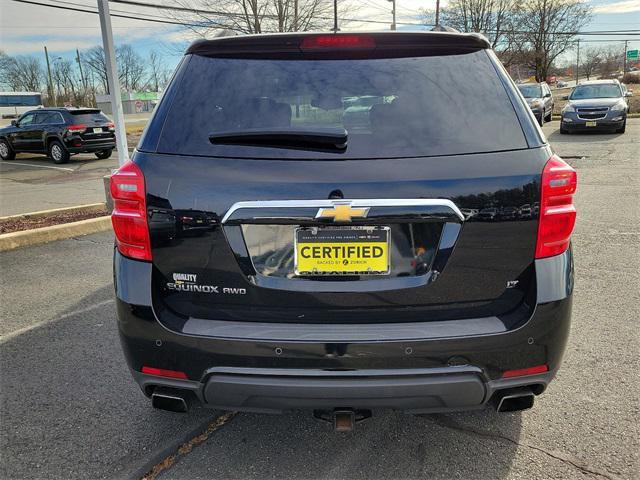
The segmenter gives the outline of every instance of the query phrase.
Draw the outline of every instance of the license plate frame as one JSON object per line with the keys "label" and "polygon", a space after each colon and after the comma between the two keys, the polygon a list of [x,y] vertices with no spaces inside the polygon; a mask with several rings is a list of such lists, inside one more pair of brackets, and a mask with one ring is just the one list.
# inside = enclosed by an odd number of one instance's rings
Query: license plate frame
{"label": "license plate frame", "polygon": [[597,121],[586,121],[585,126],[588,127],[596,127],[597,125]]}
{"label": "license plate frame", "polygon": [[103,131],[102,127],[94,127],[92,130],[93,133],[95,134],[99,134],[103,133]]}
{"label": "license plate frame", "polygon": [[[391,230],[389,226],[316,226],[312,227],[297,227],[294,231],[294,273],[299,276],[332,276],[389,275],[391,270]],[[323,266],[316,259],[302,260],[302,248],[312,245],[319,247],[323,254],[327,252],[323,247],[330,247],[335,258],[325,258],[324,255],[318,260],[326,262]],[[374,253],[374,247],[382,248],[382,256],[369,259],[364,256],[368,251],[371,257]],[[341,247],[350,247],[349,243],[361,248],[350,251],[344,259],[341,254],[348,252]],[[315,263],[316,269],[309,267]],[[307,250],[308,256],[311,251]],[[350,263],[343,263],[345,260]],[[369,246],[369,250],[364,249]]]}

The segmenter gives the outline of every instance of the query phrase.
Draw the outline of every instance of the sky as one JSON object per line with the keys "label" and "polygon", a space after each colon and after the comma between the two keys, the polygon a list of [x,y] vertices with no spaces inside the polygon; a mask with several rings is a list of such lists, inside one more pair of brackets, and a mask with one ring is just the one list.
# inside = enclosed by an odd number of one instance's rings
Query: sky
{"label": "sky", "polygon": [[[52,58],[74,56],[76,47],[81,50],[101,44],[100,28],[98,15],[57,9],[16,2],[12,0],[0,0],[0,48],[10,55],[44,55],[43,49],[46,44]],[[177,64],[186,46],[195,36],[183,27],[112,17],[115,44],[130,43],[145,57],[154,49],[161,55],[169,69]],[[584,30],[627,30],[640,28],[640,0],[583,0],[592,5],[594,13],[592,21]],[[355,17],[391,22],[391,4],[386,0],[352,0],[358,7]],[[435,9],[435,0],[397,0],[397,22],[417,22],[419,9]],[[154,15],[165,18],[161,11],[139,7],[110,3],[112,13],[128,13],[149,18]],[[41,3],[47,3],[92,10],[96,9],[96,0],[32,0]],[[363,24],[351,23],[344,30],[362,30],[387,29],[386,24]],[[628,36],[637,39],[629,43],[629,49],[640,48],[640,36]],[[598,37],[588,36],[590,40],[601,40],[627,38],[606,36]],[[167,0],[142,0],[149,3],[172,3]],[[608,45],[604,42],[588,44],[595,46]],[[623,49],[623,45],[620,41],[612,43]],[[446,0],[442,0],[441,5],[446,5]],[[405,26],[400,28],[417,28]]]}

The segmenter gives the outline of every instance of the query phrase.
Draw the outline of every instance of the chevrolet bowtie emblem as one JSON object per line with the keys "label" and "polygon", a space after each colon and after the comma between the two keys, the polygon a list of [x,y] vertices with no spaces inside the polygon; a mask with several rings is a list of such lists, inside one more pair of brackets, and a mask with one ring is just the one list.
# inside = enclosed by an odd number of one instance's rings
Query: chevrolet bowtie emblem
{"label": "chevrolet bowtie emblem", "polygon": [[346,203],[344,204],[337,204],[331,207],[325,208],[320,208],[315,218],[318,219],[327,219],[332,218],[334,222],[350,222],[353,217],[366,217],[370,209],[368,207],[358,208],[351,207],[351,204]]}

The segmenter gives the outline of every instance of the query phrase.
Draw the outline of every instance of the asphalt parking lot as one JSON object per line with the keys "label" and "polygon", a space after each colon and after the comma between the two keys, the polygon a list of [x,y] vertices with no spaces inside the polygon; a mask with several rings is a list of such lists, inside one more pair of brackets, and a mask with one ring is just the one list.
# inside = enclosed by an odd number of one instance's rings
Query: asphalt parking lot
{"label": "asphalt parking lot", "polygon": [[[513,479],[574,478],[637,479],[640,471],[640,371],[638,321],[640,314],[640,119],[630,119],[626,134],[559,135],[557,121],[543,127],[555,150],[577,169],[580,181],[576,200],[579,214],[574,240],[576,276],[572,332],[560,375],[530,411],[501,415],[492,411],[419,417],[381,411],[350,434],[336,434],[326,425],[313,420],[308,413],[296,412],[281,416],[233,415],[197,408],[184,415],[153,410],[131,379],[121,353],[116,331],[111,274],[112,237],[108,232],[0,254],[0,336],[1,447],[0,478],[139,478],[152,469],[158,479],[251,478],[410,478]],[[33,168],[31,185],[38,185],[36,178],[60,175],[60,183],[75,186],[89,180],[81,175],[109,167],[94,159],[65,174]],[[19,173],[2,163],[0,175],[1,204],[5,203],[5,189]],[[9,193],[18,203],[20,190],[17,186]]]}

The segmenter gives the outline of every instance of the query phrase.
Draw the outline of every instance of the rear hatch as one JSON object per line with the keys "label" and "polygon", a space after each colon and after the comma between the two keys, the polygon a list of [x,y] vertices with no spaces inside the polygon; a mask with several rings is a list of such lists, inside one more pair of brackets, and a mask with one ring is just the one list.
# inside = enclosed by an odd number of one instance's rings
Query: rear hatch
{"label": "rear hatch", "polygon": [[72,129],[79,134],[85,143],[99,143],[107,139],[114,138],[114,124],[98,109],[73,109],[68,111],[72,118],[73,122]]}
{"label": "rear hatch", "polygon": [[[361,323],[443,320],[506,314],[524,308],[532,286],[537,217],[519,215],[520,207],[538,202],[540,173],[550,154],[546,147],[531,148],[522,126],[514,100],[519,98],[480,39],[471,36],[413,35],[361,36],[278,36],[281,48],[253,55],[246,45],[233,51],[234,39],[196,44],[183,62],[138,148],[135,160],[145,177],[154,269],[154,307],[159,316],[260,322]],[[329,39],[350,38],[336,47]],[[496,215],[476,214],[490,208]]]}

